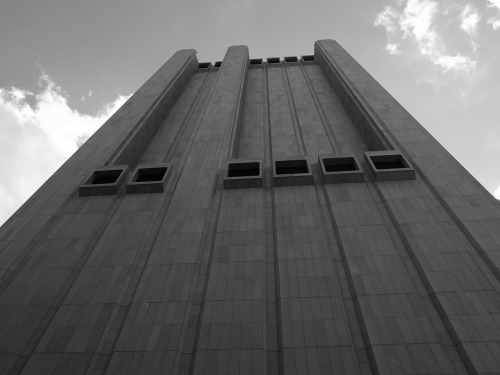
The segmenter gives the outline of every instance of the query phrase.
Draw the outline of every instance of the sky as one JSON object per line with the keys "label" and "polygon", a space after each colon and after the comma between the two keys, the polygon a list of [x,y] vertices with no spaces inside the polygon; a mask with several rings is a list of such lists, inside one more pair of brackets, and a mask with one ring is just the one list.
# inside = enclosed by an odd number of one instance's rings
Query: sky
{"label": "sky", "polygon": [[200,63],[222,60],[228,46],[244,44],[249,47],[251,59],[312,54],[315,40],[335,39],[427,129],[487,190],[500,199],[500,4],[500,0],[384,0],[307,0],[219,0],[205,1],[183,0],[94,0],[80,1],[58,0],[18,0],[0,2],[0,224],[4,222],[52,173],[178,49],[196,48]]}

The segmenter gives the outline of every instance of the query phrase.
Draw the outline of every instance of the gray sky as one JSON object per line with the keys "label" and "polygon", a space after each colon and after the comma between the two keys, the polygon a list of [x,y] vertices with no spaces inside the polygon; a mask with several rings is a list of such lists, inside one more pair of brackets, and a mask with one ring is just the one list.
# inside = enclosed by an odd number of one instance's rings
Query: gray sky
{"label": "gray sky", "polygon": [[500,125],[500,0],[448,1],[422,0],[350,1],[318,0],[214,0],[210,1],[176,0],[163,1],[99,0],[76,1],[58,0],[18,0],[0,2],[0,157],[0,223],[6,220],[76,149],[78,144],[94,131],[160,66],[178,49],[196,48],[199,61],[220,61],[229,45],[242,44],[249,46],[251,58],[312,54],[314,40],[334,38],[350,53],[491,192],[500,198]]}

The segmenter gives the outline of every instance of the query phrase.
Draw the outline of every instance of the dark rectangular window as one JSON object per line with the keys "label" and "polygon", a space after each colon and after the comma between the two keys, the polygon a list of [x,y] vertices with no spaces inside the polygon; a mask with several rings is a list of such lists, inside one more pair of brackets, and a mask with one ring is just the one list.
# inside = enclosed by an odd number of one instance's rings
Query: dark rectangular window
{"label": "dark rectangular window", "polygon": [[121,170],[109,170],[105,171],[95,171],[92,178],[90,182],[91,185],[112,184],[116,182],[120,175],[123,171]]}
{"label": "dark rectangular window", "polygon": [[166,173],[168,168],[164,167],[159,167],[161,168],[148,168],[138,169],[137,176],[136,180],[133,182],[157,182],[162,181]]}
{"label": "dark rectangular window", "polygon": [[322,159],[326,172],[335,172],[354,171],[359,170],[355,162],[354,158],[348,157],[344,158],[328,158]]}
{"label": "dark rectangular window", "polygon": [[275,161],[276,171],[276,175],[293,174],[300,174],[309,173],[308,165],[306,160],[301,159],[297,160]]}
{"label": "dark rectangular window", "polygon": [[381,156],[371,156],[372,161],[376,169],[396,169],[407,168],[401,156],[399,155],[385,155]]}
{"label": "dark rectangular window", "polygon": [[280,62],[280,58],[278,57],[275,57],[271,58],[267,58],[267,63],[270,64],[279,64]]}
{"label": "dark rectangular window", "polygon": [[247,163],[230,163],[228,166],[228,177],[243,177],[260,176],[260,167],[258,162],[249,162]]}

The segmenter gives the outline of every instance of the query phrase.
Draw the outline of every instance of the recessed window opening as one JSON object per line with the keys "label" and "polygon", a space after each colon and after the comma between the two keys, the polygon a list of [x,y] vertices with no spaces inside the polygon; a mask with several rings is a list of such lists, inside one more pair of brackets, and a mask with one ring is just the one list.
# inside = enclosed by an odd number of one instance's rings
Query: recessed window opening
{"label": "recessed window opening", "polygon": [[327,172],[336,172],[355,171],[359,170],[353,158],[327,158],[322,160],[326,171]]}
{"label": "recessed window opening", "polygon": [[280,58],[278,57],[274,57],[270,58],[267,58],[267,63],[270,64],[279,64],[280,62]]}
{"label": "recessed window opening", "polygon": [[93,185],[112,184],[116,182],[122,172],[122,170],[109,170],[107,171],[95,171],[92,176],[90,184]]}
{"label": "recessed window opening", "polygon": [[300,174],[309,173],[308,165],[306,160],[289,160],[285,161],[275,161],[276,171],[276,175],[293,174]]}
{"label": "recessed window opening", "polygon": [[168,168],[164,167],[160,167],[162,168],[149,168],[139,169],[137,173],[137,177],[135,181],[136,182],[158,182],[162,181],[166,173]]}
{"label": "recessed window opening", "polygon": [[199,63],[198,68],[201,69],[208,69],[211,65],[211,63],[209,62],[202,62],[204,63]]}
{"label": "recessed window opening", "polygon": [[250,65],[261,65],[263,63],[263,59],[259,58],[260,59],[250,59]]}
{"label": "recessed window opening", "polygon": [[289,63],[294,62],[298,62],[298,58],[296,56],[292,56],[290,57],[286,57],[284,58],[285,62]]}
{"label": "recessed window opening", "polygon": [[303,54],[302,59],[304,62],[311,61],[315,61],[315,59],[314,55],[304,55]]}
{"label": "recessed window opening", "polygon": [[228,177],[244,177],[259,176],[260,172],[259,163],[257,162],[250,162],[248,163],[236,163],[228,165]]}
{"label": "recessed window opening", "polygon": [[216,63],[215,61],[214,67],[219,68],[217,67],[221,67],[222,61],[217,61]]}
{"label": "recessed window opening", "polygon": [[372,161],[376,169],[397,169],[408,168],[403,158],[399,155],[384,155],[382,156],[371,156]]}

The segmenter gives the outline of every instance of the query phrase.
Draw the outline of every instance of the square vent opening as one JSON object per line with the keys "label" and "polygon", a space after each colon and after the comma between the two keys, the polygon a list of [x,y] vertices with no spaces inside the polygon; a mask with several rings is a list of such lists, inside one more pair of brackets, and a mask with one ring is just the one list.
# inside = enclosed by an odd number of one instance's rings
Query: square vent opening
{"label": "square vent opening", "polygon": [[384,170],[389,169],[398,169],[407,168],[408,166],[404,160],[401,155],[381,155],[379,156],[371,156],[371,159],[376,169]]}
{"label": "square vent opening", "polygon": [[94,171],[90,180],[88,183],[90,185],[94,185],[113,184],[117,181],[123,171],[123,170],[119,169],[121,170],[108,170]]}
{"label": "square vent opening", "polygon": [[303,159],[296,160],[275,161],[276,171],[276,175],[295,174],[304,174],[309,173],[309,169],[307,161]]}
{"label": "square vent opening", "polygon": [[256,188],[259,188],[263,186],[262,168],[262,160],[258,159],[233,159],[227,161],[223,182],[224,189]]}
{"label": "square vent opening", "polygon": [[274,162],[273,175],[273,184],[275,187],[284,186],[311,185],[314,183],[314,178],[308,160],[302,157],[293,157],[287,160],[277,160]]}
{"label": "square vent opening", "polygon": [[171,169],[169,163],[164,163],[162,164],[144,164],[137,167],[126,186],[126,194],[133,194],[161,193],[165,191],[165,187],[167,183],[167,177]]}
{"label": "square vent opening", "polygon": [[376,181],[414,180],[416,179],[416,172],[404,155],[399,150],[392,150],[388,151],[379,151],[365,152],[365,159]]}
{"label": "square vent opening", "polygon": [[259,58],[260,59],[250,59],[250,65],[262,65],[263,63],[263,59]]}
{"label": "square vent opening", "polygon": [[147,168],[139,169],[137,172],[137,176],[135,180],[135,182],[158,182],[162,181],[168,169],[167,167],[159,167],[157,168]]}
{"label": "square vent opening", "polygon": [[359,170],[354,158],[350,157],[341,157],[337,158],[326,158],[322,159],[324,167],[326,172],[342,172],[355,171]]}
{"label": "square vent opening", "polygon": [[289,57],[285,57],[284,59],[286,63],[298,62],[298,58],[295,56],[291,56]]}
{"label": "square vent opening", "polygon": [[113,195],[117,193],[125,177],[128,170],[128,166],[118,166],[101,167],[95,168],[84,181],[85,181],[79,188],[79,196],[90,196],[109,195]]}
{"label": "square vent opening", "polygon": [[267,63],[270,64],[279,64],[280,62],[280,58],[278,57],[274,57],[270,58],[267,58]]}
{"label": "square vent opening", "polygon": [[257,162],[248,162],[246,163],[232,163],[228,164],[228,177],[232,178],[235,177],[245,177],[260,176],[260,164]]}
{"label": "square vent opening", "polygon": [[217,61],[216,63],[215,61],[214,67],[216,68],[221,67],[222,61]]}
{"label": "square vent opening", "polygon": [[364,174],[357,161],[355,155],[347,155],[333,154],[331,155],[319,155],[318,158],[320,165],[324,183],[329,184],[364,182]]}

